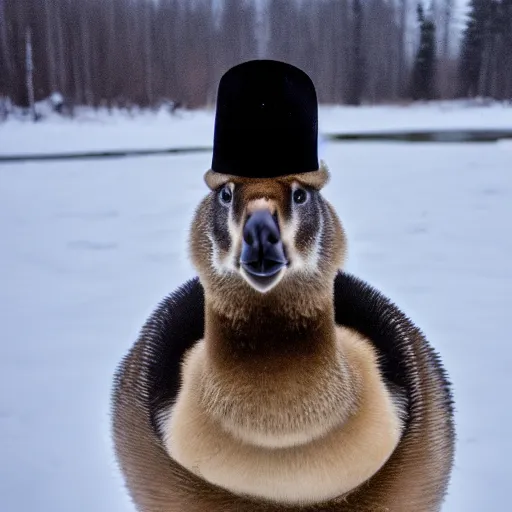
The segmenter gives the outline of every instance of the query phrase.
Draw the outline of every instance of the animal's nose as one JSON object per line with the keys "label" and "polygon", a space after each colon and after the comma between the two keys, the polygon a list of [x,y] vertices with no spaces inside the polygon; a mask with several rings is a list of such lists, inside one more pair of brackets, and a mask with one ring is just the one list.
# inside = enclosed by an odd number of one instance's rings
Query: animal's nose
{"label": "animal's nose", "polygon": [[269,276],[276,273],[287,264],[277,219],[269,210],[256,210],[246,221],[243,231],[243,239],[241,259],[241,263],[247,271],[255,275],[262,276]]}
{"label": "animal's nose", "polygon": [[276,221],[269,210],[256,210],[248,219],[244,227],[243,234],[244,240],[249,246],[253,246],[263,250],[267,247],[277,243],[280,241],[280,235],[279,228]]}

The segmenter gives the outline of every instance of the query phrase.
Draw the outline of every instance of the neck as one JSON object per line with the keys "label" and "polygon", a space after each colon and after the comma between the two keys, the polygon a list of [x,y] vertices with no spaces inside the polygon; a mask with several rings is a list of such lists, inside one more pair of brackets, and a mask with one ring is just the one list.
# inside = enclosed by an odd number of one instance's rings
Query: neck
{"label": "neck", "polygon": [[[231,308],[219,308],[219,303],[206,294],[205,356],[206,363],[202,384],[202,403],[206,404],[209,413],[224,425],[225,429],[246,442],[263,446],[283,447],[306,443],[344,421],[356,406],[359,384],[339,342],[334,319],[334,306],[331,292],[314,296],[305,294],[293,301],[284,301],[282,296],[261,296],[259,301],[238,301],[237,315],[230,315]],[[297,309],[297,302],[310,302],[305,309]]]}
{"label": "neck", "polygon": [[281,367],[285,359],[294,362],[304,356],[310,357],[315,354],[332,355],[336,344],[334,310],[331,287],[326,290],[292,291],[283,287],[280,291],[263,294],[253,291],[247,294],[247,290],[231,291],[231,295],[224,293],[206,294],[205,315],[205,337],[209,354],[219,361],[233,362],[235,359],[238,365],[246,358],[251,365],[256,360],[268,360],[277,362]]}

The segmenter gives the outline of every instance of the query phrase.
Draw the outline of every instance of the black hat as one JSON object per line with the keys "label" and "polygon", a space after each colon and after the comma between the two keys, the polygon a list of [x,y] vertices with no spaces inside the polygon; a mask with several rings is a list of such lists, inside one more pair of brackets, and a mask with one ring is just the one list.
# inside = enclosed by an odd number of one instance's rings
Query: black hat
{"label": "black hat", "polygon": [[227,71],[220,81],[217,99],[212,170],[220,173],[246,177],[269,178],[318,170],[318,111],[316,91],[313,82],[305,72],[287,63],[269,60],[253,60],[236,66]]}

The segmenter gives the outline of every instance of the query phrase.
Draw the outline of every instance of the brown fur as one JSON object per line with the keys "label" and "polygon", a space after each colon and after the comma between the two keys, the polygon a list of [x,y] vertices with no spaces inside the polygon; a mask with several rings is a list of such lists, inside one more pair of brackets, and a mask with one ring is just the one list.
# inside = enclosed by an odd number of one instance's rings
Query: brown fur
{"label": "brown fur", "polygon": [[[231,273],[228,278],[212,269],[212,254],[215,245],[220,246],[211,238],[213,220],[222,209],[219,205],[214,194],[210,194],[201,203],[197,209],[192,225],[190,240],[191,258],[199,274],[201,281],[207,292],[212,305],[224,315],[235,318],[247,314],[238,307],[243,304],[250,309],[252,304],[258,309],[268,304],[272,307],[278,300],[280,308],[285,308],[285,318],[316,316],[319,310],[325,311],[325,305],[331,302],[333,276],[344,263],[346,248],[346,238],[342,227],[332,206],[318,195],[319,208],[323,209],[322,216],[325,220],[323,243],[323,254],[314,272],[287,272],[283,280],[271,294],[266,294],[262,303],[262,296],[235,274]],[[315,190],[328,182],[329,175],[326,167],[322,167],[319,171],[273,179],[262,179],[258,180],[219,175],[210,171],[206,173],[205,180],[215,190],[227,183],[233,183],[235,187],[235,197],[233,211],[226,225],[226,229],[230,226],[229,236],[233,245],[234,264],[239,267],[238,263],[241,246],[241,230],[251,203],[263,199],[269,203],[270,209],[278,211],[282,238],[291,254],[293,262],[293,252],[308,253],[313,237],[310,237],[297,252],[297,244],[293,237],[297,233],[291,233],[291,211],[290,202],[291,188],[294,182]],[[228,252],[216,247],[221,256],[227,256]],[[299,225],[306,220],[299,214]]]}
{"label": "brown fur", "polygon": [[[201,203],[194,221],[191,239],[191,253],[206,293],[204,363],[214,369],[216,384],[206,383],[206,395],[215,388],[209,399],[209,415],[214,421],[225,420],[241,428],[249,427],[264,433],[284,433],[308,427],[308,422],[333,421],[338,424],[360,411],[361,385],[368,381],[370,373],[360,383],[354,376],[354,366],[341,354],[341,366],[332,365],[339,357],[333,303],[333,280],[345,254],[345,241],[342,228],[332,208],[327,203],[315,210],[323,215],[323,251],[315,269],[307,267],[285,273],[281,282],[267,293],[260,294],[236,273],[236,234],[243,224],[248,203],[262,197],[270,201],[278,211],[283,239],[292,217],[289,204],[290,188],[299,177],[271,180],[243,180],[212,174],[205,179],[213,189],[234,181],[240,210],[236,215],[234,203],[229,230],[213,236],[215,217],[225,215],[212,193]],[[207,483],[178,464],[168,455],[162,442],[150,426],[147,395],[148,337],[142,335],[120,368],[114,396],[114,437],[117,455],[131,496],[141,512],[222,511],[282,512],[286,510],[354,512],[434,512],[439,510],[445,493],[453,456],[453,426],[446,398],[446,386],[422,335],[412,324],[398,315],[396,320],[403,324],[403,343],[407,343],[407,363],[415,388],[407,390],[409,418],[399,444],[382,468],[360,486],[327,503],[300,507],[266,502],[236,495]],[[221,259],[234,254],[234,268],[224,273],[212,260],[215,251]],[[313,416],[307,418],[300,406],[287,411],[285,404],[293,401],[307,404],[309,399]],[[306,237],[303,246],[287,248],[293,254],[306,254],[314,243]],[[319,188],[326,179],[318,176],[313,181]],[[329,377],[329,368],[338,369],[339,374]],[[222,388],[235,391],[216,394]]]}
{"label": "brown fur", "polygon": [[[289,183],[296,179],[303,184],[319,190],[327,184],[329,180],[329,173],[326,165],[322,162],[321,168],[317,171],[310,172],[297,175],[293,175],[285,176],[280,178],[281,181]],[[221,186],[229,182],[240,183],[252,181],[241,177],[218,173],[210,170],[205,174],[204,178],[207,185],[211,190],[215,190]],[[271,183],[276,179],[274,178],[270,178],[263,181]]]}
{"label": "brown fur", "polygon": [[338,356],[327,359],[309,376],[307,363],[302,363],[302,376],[298,368],[281,368],[263,373],[254,370],[247,372],[248,365],[223,370],[212,367],[208,355],[207,340],[198,343],[190,350],[183,368],[183,384],[172,413],[162,425],[164,442],[169,454],[192,472],[237,494],[248,494],[295,504],[315,503],[344,494],[365,481],[382,467],[401,439],[403,412],[400,403],[396,404],[380,375],[374,351],[366,340],[350,329],[338,327],[336,333]]}
{"label": "brown fur", "polygon": [[151,427],[145,396],[145,341],[142,337],[132,349],[121,367],[114,396],[114,415],[113,432],[118,460],[130,494],[140,512],[284,512],[293,510],[307,512],[430,512],[439,510],[445,491],[453,455],[453,439],[440,377],[432,370],[432,362],[422,347],[424,340],[418,332],[411,331],[411,362],[417,366],[417,374],[422,390],[414,405],[410,422],[400,444],[383,468],[365,484],[350,494],[328,503],[300,508],[255,501],[239,497],[205,482],[180,466],[170,458]]}

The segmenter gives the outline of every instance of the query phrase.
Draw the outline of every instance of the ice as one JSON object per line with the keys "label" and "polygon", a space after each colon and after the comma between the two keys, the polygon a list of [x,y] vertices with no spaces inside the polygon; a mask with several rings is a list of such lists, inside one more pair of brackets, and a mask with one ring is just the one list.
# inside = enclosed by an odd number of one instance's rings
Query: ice
{"label": "ice", "polygon": [[325,106],[320,109],[319,126],[324,133],[351,132],[365,133],[370,132],[409,130],[483,129],[512,129],[512,105],[505,103],[492,103],[486,104],[482,102],[469,103],[465,101],[456,101],[434,102],[399,106],[379,106],[351,107],[343,106],[331,107]]}
{"label": "ice", "polygon": [[54,114],[38,123],[33,123],[23,119],[12,119],[0,124],[0,154],[48,153],[61,152],[139,149],[158,149],[172,147],[211,146],[214,117],[212,111],[180,112],[173,116],[163,110],[155,113],[151,112],[136,113],[132,115],[122,111],[114,111],[111,115],[104,111],[95,112],[87,109],[78,110],[77,119],[70,119]]}
{"label": "ice", "polygon": [[[76,119],[63,118],[56,114],[51,114],[39,123],[13,118],[0,124],[0,154],[50,153],[61,152],[138,149],[159,149],[173,147],[184,147],[211,146],[215,112],[211,109],[194,112],[180,111],[174,116],[162,109],[154,113],[147,111],[131,115],[124,111],[115,110],[110,114],[104,110],[97,112],[83,108],[77,110]],[[480,102],[453,101],[428,103],[409,106],[370,106],[358,107],[336,106],[321,106],[319,114],[319,126],[321,134],[338,133],[357,133],[404,130],[463,129],[512,129],[512,105],[504,103],[492,103],[486,106]]]}
{"label": "ice", "polygon": [[[0,164],[0,321],[3,329],[0,344],[0,511],[5,512],[120,512],[132,510],[114,461],[109,434],[109,396],[113,370],[136,336],[139,328],[161,298],[195,273],[187,257],[186,238],[193,210],[207,191],[201,176],[211,163],[209,154],[112,160]],[[333,174],[325,193],[337,209],[347,231],[349,246],[348,269],[388,294],[423,330],[442,356],[454,384],[458,438],[456,463],[446,512],[507,511],[512,457],[510,391],[512,387],[512,353],[509,324],[512,301],[511,231],[512,207],[512,159],[508,144],[418,144],[353,143],[323,145],[322,153]],[[156,144],[169,135],[160,133],[168,123],[151,122],[149,118],[103,125],[98,122],[33,124],[13,121],[0,126],[0,148],[5,151],[5,136],[20,150],[70,149],[67,142],[75,140],[75,146]],[[211,120],[201,113],[196,120],[182,120],[188,143],[211,142]],[[381,126],[395,124],[394,114],[382,115]],[[58,127],[62,139],[54,138]]]}

